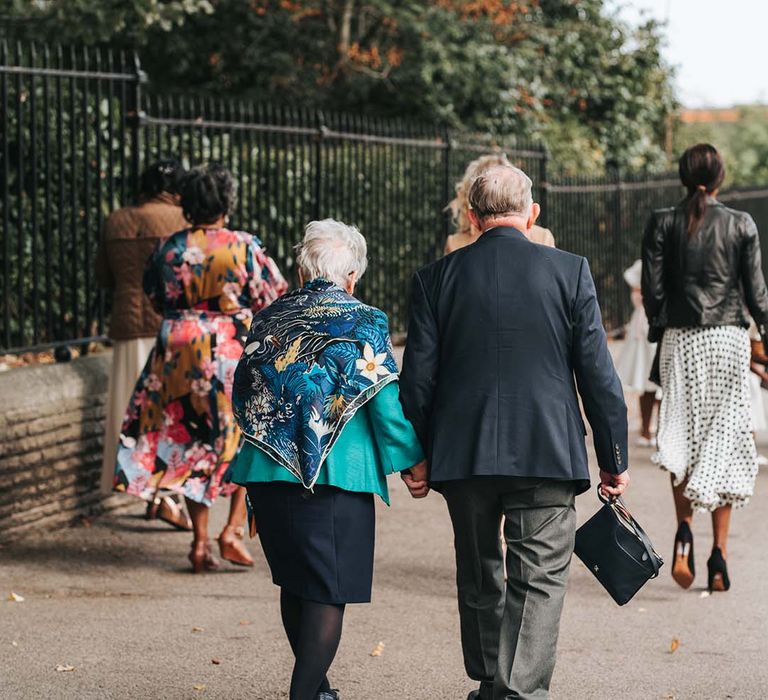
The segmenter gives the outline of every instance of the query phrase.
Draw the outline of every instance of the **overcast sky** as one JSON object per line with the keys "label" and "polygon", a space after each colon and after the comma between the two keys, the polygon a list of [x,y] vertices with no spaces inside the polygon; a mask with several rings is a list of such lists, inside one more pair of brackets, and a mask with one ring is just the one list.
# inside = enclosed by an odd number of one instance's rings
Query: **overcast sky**
{"label": "overcast sky", "polygon": [[685,107],[727,107],[735,104],[768,103],[768,0],[608,0],[609,7],[620,8],[621,16],[633,23],[638,22],[643,12],[661,21],[668,20],[666,55],[668,62],[677,67],[676,85],[679,98]]}

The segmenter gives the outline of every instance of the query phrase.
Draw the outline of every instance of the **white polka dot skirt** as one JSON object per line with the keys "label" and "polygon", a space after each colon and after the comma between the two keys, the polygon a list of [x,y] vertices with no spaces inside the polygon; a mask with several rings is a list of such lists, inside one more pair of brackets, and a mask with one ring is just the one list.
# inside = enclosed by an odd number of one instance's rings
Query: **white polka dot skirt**
{"label": "white polka dot skirt", "polygon": [[660,355],[660,372],[663,392],[657,437],[658,451],[652,459],[672,474],[676,486],[687,479],[685,494],[695,509],[711,511],[728,504],[738,507],[746,505],[753,493],[758,468],[755,444],[753,439],[749,387],[750,340],[747,330],[736,326],[669,328],[665,330]]}

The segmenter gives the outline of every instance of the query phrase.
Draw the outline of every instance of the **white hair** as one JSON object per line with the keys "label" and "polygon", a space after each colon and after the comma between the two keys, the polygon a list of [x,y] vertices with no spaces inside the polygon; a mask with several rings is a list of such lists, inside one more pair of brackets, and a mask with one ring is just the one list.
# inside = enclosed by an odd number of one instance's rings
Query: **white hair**
{"label": "white hair", "polygon": [[320,221],[312,221],[307,224],[303,241],[297,248],[297,264],[305,280],[323,278],[343,288],[347,286],[351,275],[357,272],[357,281],[362,277],[367,267],[367,247],[366,240],[357,228],[336,220],[328,218]]}

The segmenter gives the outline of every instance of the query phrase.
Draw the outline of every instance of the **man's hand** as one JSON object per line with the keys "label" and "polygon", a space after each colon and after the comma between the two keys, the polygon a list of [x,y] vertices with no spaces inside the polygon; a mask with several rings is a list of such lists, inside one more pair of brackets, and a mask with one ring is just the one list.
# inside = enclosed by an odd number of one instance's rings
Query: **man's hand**
{"label": "man's hand", "polygon": [[615,474],[601,470],[600,473],[601,486],[600,487],[603,494],[606,498],[616,498],[622,495],[628,486],[630,479],[628,472],[626,471],[620,474]]}
{"label": "man's hand", "polygon": [[401,476],[413,498],[422,498],[426,496],[430,490],[427,481],[427,461],[423,461],[401,472]]}

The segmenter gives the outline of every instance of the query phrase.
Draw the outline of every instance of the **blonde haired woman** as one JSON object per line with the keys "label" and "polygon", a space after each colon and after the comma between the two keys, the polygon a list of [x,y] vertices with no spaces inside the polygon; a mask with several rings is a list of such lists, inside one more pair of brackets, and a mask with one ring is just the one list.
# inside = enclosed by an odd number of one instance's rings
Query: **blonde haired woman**
{"label": "blonde haired woman", "polygon": [[[512,165],[504,153],[496,153],[482,156],[469,163],[462,178],[456,185],[456,197],[447,205],[446,210],[450,210],[456,231],[447,238],[444,251],[446,255],[455,251],[476,241],[482,233],[471,222],[468,215],[469,207],[468,196],[470,188],[475,179],[492,167],[500,165]],[[535,243],[555,247],[555,241],[552,233],[548,229],[534,225],[528,235],[529,239]]]}

